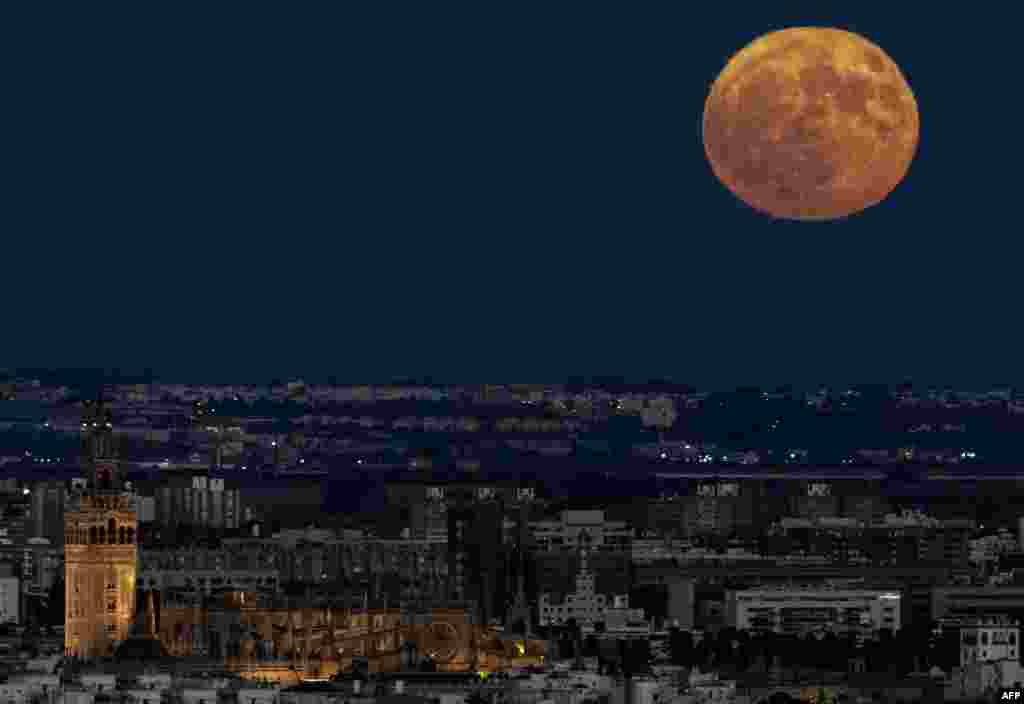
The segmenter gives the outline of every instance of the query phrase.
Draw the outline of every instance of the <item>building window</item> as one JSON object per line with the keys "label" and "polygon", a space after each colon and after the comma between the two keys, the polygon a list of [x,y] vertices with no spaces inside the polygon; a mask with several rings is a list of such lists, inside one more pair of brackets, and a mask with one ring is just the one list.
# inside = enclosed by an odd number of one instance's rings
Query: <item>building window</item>
{"label": "building window", "polygon": [[133,527],[128,527],[126,532],[126,536],[127,544],[134,544],[135,538],[135,531]]}
{"label": "building window", "polygon": [[90,535],[89,542],[91,544],[96,544],[98,541],[98,535],[96,526],[91,526],[89,530],[89,537]]}
{"label": "building window", "polygon": [[126,543],[126,533],[125,529],[122,525],[118,530],[118,543],[122,545]]}

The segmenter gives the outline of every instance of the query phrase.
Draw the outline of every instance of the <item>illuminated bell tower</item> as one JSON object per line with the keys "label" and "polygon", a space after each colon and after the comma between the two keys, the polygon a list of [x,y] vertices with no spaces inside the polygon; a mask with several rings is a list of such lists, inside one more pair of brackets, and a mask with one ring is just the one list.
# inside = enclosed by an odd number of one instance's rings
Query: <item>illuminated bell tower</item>
{"label": "illuminated bell tower", "polygon": [[135,583],[137,563],[137,526],[136,513],[128,495],[124,491],[114,449],[111,414],[100,400],[84,403],[81,431],[83,442],[82,465],[87,478],[86,489],[71,497],[65,516],[65,649],[66,655],[88,659],[111,654],[116,644],[126,639],[135,617]]}

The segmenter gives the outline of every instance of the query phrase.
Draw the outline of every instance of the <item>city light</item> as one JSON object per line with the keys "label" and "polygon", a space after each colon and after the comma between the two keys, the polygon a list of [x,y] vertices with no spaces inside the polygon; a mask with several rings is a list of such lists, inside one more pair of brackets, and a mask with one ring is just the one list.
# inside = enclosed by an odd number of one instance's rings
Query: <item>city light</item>
{"label": "city light", "polygon": [[[157,573],[171,604],[199,598],[201,590],[230,592],[230,608],[297,610],[294,624],[284,617],[259,638],[261,655],[254,654],[254,666],[279,668],[290,683],[323,681],[323,671],[299,669],[298,660],[331,651],[336,642],[325,637],[332,626],[350,647],[371,646],[376,670],[396,662],[405,627],[386,634],[371,633],[379,646],[348,628],[389,631],[407,602],[425,610],[409,623],[431,625],[426,610],[454,602],[460,622],[486,624],[474,635],[460,625],[453,634],[408,638],[417,653],[434,655],[438,669],[453,667],[454,653],[477,648],[480,658],[458,661],[460,675],[478,689],[505,672],[541,661],[542,646],[523,632],[565,624],[571,616],[588,636],[605,614],[595,639],[646,636],[661,627],[651,620],[643,596],[634,604],[618,594],[631,594],[635,575],[640,584],[738,567],[723,591],[722,618],[741,631],[752,621],[731,613],[728,600],[791,601],[793,622],[816,637],[830,630],[899,629],[908,618],[903,577],[864,586],[861,569],[878,561],[910,574],[924,560],[945,563],[949,585],[985,561],[985,571],[1000,568],[1000,552],[1024,552],[1024,523],[1011,509],[1004,516],[945,517],[918,492],[901,495],[902,504],[877,495],[893,487],[880,482],[887,473],[935,487],[942,481],[983,478],[988,468],[979,465],[998,455],[984,437],[967,436],[949,446],[940,461],[922,444],[901,457],[908,442],[874,446],[851,436],[822,449],[831,438],[804,430],[818,416],[797,399],[778,417],[734,422],[759,433],[704,432],[701,421],[674,432],[667,429],[652,443],[649,430],[629,435],[629,423],[611,445],[626,469],[647,472],[658,479],[630,493],[628,511],[607,509],[575,498],[563,512],[563,496],[550,497],[547,475],[536,478],[537,490],[524,486],[526,473],[509,480],[489,477],[490,465],[502,463],[515,447],[527,448],[515,461],[529,473],[540,442],[509,442],[498,454],[485,431],[477,443],[462,432],[466,427],[500,428],[505,435],[536,434],[539,427],[555,446],[600,437],[602,420],[621,415],[605,407],[584,425],[581,419],[567,419],[561,428],[548,412],[541,421],[513,397],[497,412],[403,408],[397,421],[392,407],[376,409],[362,400],[358,418],[345,409],[316,409],[290,418],[227,418],[220,426],[187,420],[192,397],[187,396],[169,422],[167,408],[155,408],[152,419],[136,408],[111,438],[109,414],[90,412],[81,424],[79,476],[69,482],[72,500],[60,514],[66,496],[57,468],[32,468],[27,465],[74,462],[62,435],[40,434],[39,412],[17,422],[34,435],[31,451],[0,453],[0,465],[9,462],[26,472],[8,480],[25,517],[12,510],[0,527],[0,544],[9,545],[29,532],[65,542],[65,573],[94,577],[98,586],[102,575],[93,559],[99,553],[124,567],[133,587],[119,578],[79,599],[88,608],[75,627],[97,657],[107,656],[89,636],[100,623],[95,616],[130,610],[135,580],[153,586],[150,574]],[[368,478],[385,483],[384,510],[364,509],[360,495]],[[359,621],[331,622],[334,592],[343,591]],[[447,429],[457,437],[436,444],[402,435],[398,431]],[[993,497],[1011,506],[1024,496],[1000,476]],[[762,574],[780,575],[779,597],[757,594]],[[972,578],[988,590],[1010,583],[979,569]],[[195,655],[184,622],[174,650]],[[515,610],[497,600],[498,590],[522,592]],[[520,614],[535,589],[539,612],[530,623]],[[182,476],[152,468],[173,466],[160,449],[176,453]],[[553,470],[579,471],[575,458],[551,460]],[[52,427],[71,436],[75,421],[56,415]],[[228,479],[219,469],[246,470],[254,462],[254,475]],[[611,484],[620,476],[611,461],[598,469]],[[298,610],[324,603],[328,610],[309,619]],[[405,469],[438,465],[407,483]],[[316,475],[330,476],[330,508]],[[282,570],[288,575],[250,577],[249,570]],[[826,398],[815,402],[824,416],[839,400]],[[623,403],[623,409],[645,408],[645,397]],[[787,421],[787,438],[766,432]],[[431,443],[421,463],[413,445]],[[116,641],[127,636],[129,621],[117,626]],[[337,553],[324,552],[323,544],[345,543]],[[448,560],[448,542],[465,544]],[[197,533],[174,532],[190,520]],[[921,418],[906,418],[906,428],[921,427]],[[578,536],[594,537],[593,554]],[[567,575],[576,592],[563,595]],[[276,472],[262,450],[270,445]],[[32,454],[63,451],[64,457]]]}

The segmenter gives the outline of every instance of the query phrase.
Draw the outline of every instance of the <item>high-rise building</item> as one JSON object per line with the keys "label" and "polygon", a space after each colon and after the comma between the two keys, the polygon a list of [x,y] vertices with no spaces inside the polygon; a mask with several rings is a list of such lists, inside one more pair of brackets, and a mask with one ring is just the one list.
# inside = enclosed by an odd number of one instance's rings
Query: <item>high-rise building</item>
{"label": "high-rise building", "polygon": [[240,491],[235,482],[219,477],[211,477],[204,473],[161,477],[159,485],[153,488],[154,496],[155,522],[162,527],[171,527],[185,524],[197,527],[232,530],[239,528],[241,520],[241,504]]}
{"label": "high-rise building", "polygon": [[83,465],[89,480],[86,489],[72,498],[65,514],[65,651],[68,656],[90,658],[112,654],[115,644],[127,639],[135,614],[135,586],[137,559],[137,526],[135,510],[122,488],[122,481],[114,451],[111,415],[100,401],[87,404],[82,414]]}
{"label": "high-rise building", "polygon": [[430,478],[425,471],[419,479],[384,483],[388,509],[382,517],[382,532],[387,535],[422,541],[444,540],[446,544],[445,593],[449,600],[475,602],[483,622],[500,618],[517,595],[519,572],[526,561],[522,542],[528,533],[526,522],[530,507],[541,493],[536,482],[487,481],[472,476],[462,479]]}
{"label": "high-rise building", "polygon": [[40,481],[30,488],[30,507],[31,533],[29,537],[36,538],[47,538],[53,546],[59,545],[62,539],[64,506],[67,498],[67,489],[64,481]]}
{"label": "high-rise building", "polygon": [[506,572],[510,547],[503,543],[503,506],[496,501],[471,503],[457,499],[448,509],[447,570],[449,598],[458,601],[470,601],[476,604],[481,620],[485,623],[503,614],[508,601]]}

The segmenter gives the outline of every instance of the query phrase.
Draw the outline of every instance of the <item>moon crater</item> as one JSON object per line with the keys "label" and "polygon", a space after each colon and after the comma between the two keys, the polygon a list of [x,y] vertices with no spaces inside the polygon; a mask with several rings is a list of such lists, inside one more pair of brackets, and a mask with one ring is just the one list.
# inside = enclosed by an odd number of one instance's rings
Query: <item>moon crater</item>
{"label": "moon crater", "polygon": [[861,37],[845,31],[819,28],[795,28],[765,35],[743,49],[729,61],[713,85],[705,106],[703,128],[705,150],[714,173],[730,191],[754,208],[780,218],[817,220],[844,217],[882,201],[904,177],[916,150],[919,122],[915,98],[897,66],[882,50]]}

